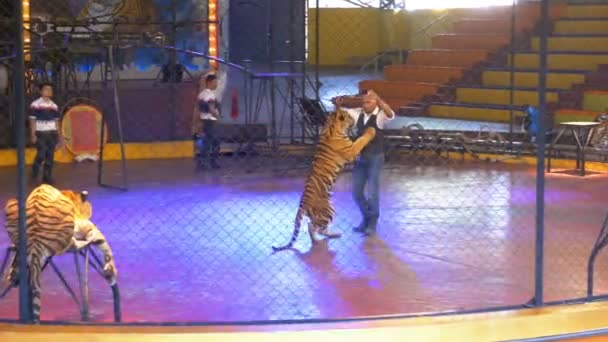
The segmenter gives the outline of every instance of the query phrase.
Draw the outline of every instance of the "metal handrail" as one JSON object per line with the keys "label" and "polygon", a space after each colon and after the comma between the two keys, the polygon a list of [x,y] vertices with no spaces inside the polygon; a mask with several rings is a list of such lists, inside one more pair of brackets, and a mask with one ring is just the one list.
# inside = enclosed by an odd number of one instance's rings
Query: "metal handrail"
{"label": "metal handrail", "polygon": [[[400,54],[404,50],[396,49],[388,49],[390,50],[385,50],[377,54],[368,61],[361,66],[360,71],[365,71],[370,65],[374,64],[374,71],[378,73],[379,65],[379,60],[383,57],[387,55],[396,51],[399,51]],[[437,23],[443,21],[451,12],[447,12],[440,16],[426,25],[426,26],[422,27],[415,31],[414,35],[421,33],[425,33],[433,26]]]}
{"label": "metal handrail", "polygon": [[401,63],[405,62],[402,60],[403,52],[404,51],[408,51],[405,49],[389,49],[381,52],[376,55],[370,60],[361,66],[360,71],[365,71],[369,66],[373,64],[374,66],[374,71],[378,73],[379,66],[379,62],[381,58],[396,52],[399,53],[400,60],[400,64]]}

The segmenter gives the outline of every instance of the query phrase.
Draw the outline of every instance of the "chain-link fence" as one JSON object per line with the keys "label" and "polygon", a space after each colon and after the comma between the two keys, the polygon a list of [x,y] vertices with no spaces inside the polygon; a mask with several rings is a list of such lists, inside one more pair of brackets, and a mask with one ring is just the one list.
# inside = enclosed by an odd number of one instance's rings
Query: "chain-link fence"
{"label": "chain-link fence", "polygon": [[[540,0],[486,8],[412,10],[399,1],[364,2],[342,1],[351,8],[325,7],[318,1],[138,0],[128,1],[0,1],[3,30],[0,38],[1,202],[16,197],[15,180],[23,181],[22,194],[28,195],[43,179],[61,190],[86,191],[93,208],[92,221],[104,235],[90,246],[54,257],[41,278],[41,320],[63,321],[182,322],[296,320],[468,311],[530,306],[559,301],[596,298],[606,292],[603,252],[598,254],[593,296],[588,296],[588,261],[603,223],[603,121],[595,119],[605,108],[602,38],[584,39],[608,31],[601,18],[608,16],[608,6],[552,2],[544,14]],[[10,290],[0,301],[0,318],[28,320],[27,286]],[[318,153],[355,140],[371,125],[377,134],[357,158],[340,165],[338,152]],[[40,84],[50,84],[60,118],[55,146],[47,125],[54,107],[41,98]],[[331,116],[337,99],[352,125],[341,139],[323,125],[343,122]],[[325,238],[313,245],[309,233],[309,220],[323,226],[333,215],[328,232],[341,232],[341,238]],[[37,179],[32,179],[37,151],[55,149],[52,173],[42,157]],[[276,252],[271,248],[290,242],[300,207],[304,217],[293,249]],[[8,248],[7,261],[13,256],[17,242],[0,233],[0,248]],[[109,286],[107,274],[113,262],[118,272],[117,285]],[[586,165],[586,176],[563,174],[577,164]],[[551,174],[538,166],[551,156]],[[83,242],[92,236],[82,235],[77,224],[75,239]],[[3,287],[9,274],[10,263],[4,264]],[[17,64],[22,43],[24,70]],[[29,142],[26,150],[20,151],[19,138]],[[18,153],[24,153],[26,166],[18,164]],[[104,248],[103,239],[111,246],[113,259]],[[327,193],[331,193],[334,215],[329,208]],[[14,16],[16,5],[22,5],[22,15]],[[23,41],[16,28],[23,23]],[[25,81],[22,92],[16,80]]]}

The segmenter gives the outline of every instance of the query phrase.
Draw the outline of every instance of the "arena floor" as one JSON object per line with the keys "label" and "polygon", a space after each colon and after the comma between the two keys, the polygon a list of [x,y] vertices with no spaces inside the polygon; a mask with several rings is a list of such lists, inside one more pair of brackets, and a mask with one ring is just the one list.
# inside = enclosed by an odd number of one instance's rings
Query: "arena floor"
{"label": "arena floor", "polygon": [[[94,208],[93,220],[103,230],[115,253],[122,296],[123,322],[219,321],[349,317],[392,314],[418,314],[441,311],[477,309],[524,304],[532,298],[534,265],[535,171],[533,166],[461,162],[387,164],[382,181],[381,218],[378,237],[364,238],[350,231],[360,218],[351,199],[350,173],[344,173],[335,188],[334,201],[337,215],[332,228],[344,233],[343,238],[326,242],[311,250],[306,234],[301,234],[296,244],[297,250],[273,254],[270,246],[286,242],[291,235],[293,221],[303,183],[303,171],[293,167],[287,172],[243,173],[243,163],[225,160],[222,169],[210,172],[194,172],[191,159],[128,162],[130,189],[126,192],[96,187],[95,164],[57,165],[57,187],[89,190]],[[546,203],[545,300],[552,301],[585,296],[586,287],[586,260],[603,221],[608,194],[605,175],[582,177],[552,175],[547,178]],[[42,320],[79,320],[79,314],[54,274],[47,270],[43,280]],[[113,321],[111,290],[93,273],[91,281],[92,320]],[[1,202],[13,195],[16,176],[14,168],[0,169]],[[17,318],[17,290],[0,301],[0,319]],[[598,260],[596,293],[608,293],[605,252]],[[55,258],[75,286],[75,273],[71,257]],[[107,168],[108,182],[118,184],[119,163],[108,163]],[[8,245],[7,236],[0,233],[0,248]]]}

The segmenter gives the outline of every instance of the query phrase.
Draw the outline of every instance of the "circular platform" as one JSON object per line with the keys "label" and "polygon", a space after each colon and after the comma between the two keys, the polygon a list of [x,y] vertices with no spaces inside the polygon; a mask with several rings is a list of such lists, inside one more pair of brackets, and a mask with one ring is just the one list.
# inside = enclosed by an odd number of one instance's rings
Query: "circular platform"
{"label": "circular platform", "polygon": [[588,341],[599,341],[605,332],[601,330],[608,326],[608,302],[555,306],[536,309],[527,309],[487,313],[396,319],[335,323],[273,325],[171,326],[58,326],[44,325],[40,326],[0,324],[0,340],[6,342],[27,342],[32,341],[59,342],[76,342],[85,339],[100,342],[165,342],[188,341],[224,342],[323,341],[347,340],[352,342],[376,340],[385,342],[394,341],[506,341],[531,339],[543,337],[553,337],[565,340]]}

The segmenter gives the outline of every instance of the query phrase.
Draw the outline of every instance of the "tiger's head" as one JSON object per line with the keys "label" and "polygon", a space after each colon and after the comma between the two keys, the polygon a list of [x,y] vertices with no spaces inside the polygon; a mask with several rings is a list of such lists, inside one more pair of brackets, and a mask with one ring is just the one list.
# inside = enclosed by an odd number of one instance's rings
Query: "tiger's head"
{"label": "tiger's head", "polygon": [[337,109],[336,111],[331,113],[327,118],[323,132],[323,135],[335,136],[336,135],[345,135],[347,130],[351,128],[355,123],[354,119],[345,111],[341,109]]}
{"label": "tiger's head", "polygon": [[86,191],[77,192],[70,190],[64,190],[60,192],[70,199],[74,205],[77,211],[76,216],[81,219],[90,219],[92,216],[92,208],[91,204],[88,200],[88,192]]}

